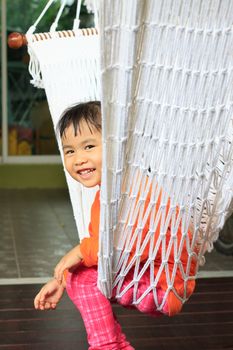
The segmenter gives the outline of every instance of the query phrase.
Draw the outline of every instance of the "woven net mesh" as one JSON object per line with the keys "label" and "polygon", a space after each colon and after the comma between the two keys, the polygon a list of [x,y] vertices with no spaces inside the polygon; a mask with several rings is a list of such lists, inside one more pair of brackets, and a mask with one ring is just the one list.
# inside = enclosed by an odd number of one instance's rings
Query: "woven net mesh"
{"label": "woven net mesh", "polygon": [[[104,53],[101,63],[103,106],[104,168],[101,189],[101,230],[99,265],[100,286],[106,295],[110,295],[113,287],[117,287],[117,297],[121,296],[134,285],[133,303],[137,303],[152,290],[157,308],[161,308],[170,291],[183,303],[190,295],[189,283],[196,278],[199,265],[204,263],[204,253],[211,250],[226,219],[232,211],[233,159],[232,90],[233,76],[232,53],[233,37],[232,33],[233,1],[170,0],[113,2],[107,0],[100,2],[100,27],[101,49]],[[137,296],[138,282],[143,274],[150,270],[150,285],[139,300]],[[159,284],[167,291],[162,304],[158,304],[156,288]],[[134,280],[122,291],[124,278],[133,269]]]}

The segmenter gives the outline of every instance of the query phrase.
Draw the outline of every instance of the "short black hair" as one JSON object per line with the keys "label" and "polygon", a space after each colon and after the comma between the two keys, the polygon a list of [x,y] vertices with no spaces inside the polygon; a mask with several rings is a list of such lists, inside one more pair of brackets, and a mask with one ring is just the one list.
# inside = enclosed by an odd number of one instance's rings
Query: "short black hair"
{"label": "short black hair", "polygon": [[81,103],[77,104],[69,108],[64,112],[59,121],[57,125],[57,131],[60,135],[61,138],[64,134],[66,129],[73,123],[75,134],[76,135],[78,129],[80,132],[80,122],[84,120],[89,127],[91,132],[93,127],[98,131],[102,131],[101,118],[101,103],[98,101],[89,101],[91,102]]}

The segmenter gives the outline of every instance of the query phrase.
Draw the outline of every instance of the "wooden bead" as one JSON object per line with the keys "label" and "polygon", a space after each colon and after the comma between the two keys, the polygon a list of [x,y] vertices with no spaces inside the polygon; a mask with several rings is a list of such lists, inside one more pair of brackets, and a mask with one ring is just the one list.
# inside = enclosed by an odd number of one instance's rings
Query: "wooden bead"
{"label": "wooden bead", "polygon": [[23,46],[27,45],[27,40],[25,35],[21,33],[14,32],[10,34],[9,33],[8,40],[8,46],[13,49],[18,49],[22,47]]}

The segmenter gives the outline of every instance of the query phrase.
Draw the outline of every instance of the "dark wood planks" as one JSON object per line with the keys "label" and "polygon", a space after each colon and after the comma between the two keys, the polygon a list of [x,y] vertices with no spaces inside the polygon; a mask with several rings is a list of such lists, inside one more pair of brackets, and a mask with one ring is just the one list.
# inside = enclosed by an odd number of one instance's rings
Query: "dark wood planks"
{"label": "dark wood planks", "polygon": [[[123,308],[117,304],[113,304],[113,308],[118,317],[124,331],[134,347],[138,350],[214,350],[233,349],[233,278],[215,278],[210,279],[198,279],[195,293],[185,305],[182,312],[173,318],[166,317],[154,318],[146,316],[135,311]],[[85,331],[81,317],[67,297],[64,297],[57,310],[46,312],[40,312],[33,309],[33,299],[40,287],[39,285],[15,285],[13,286],[0,286],[0,349],[13,350],[84,350],[88,348]]]}

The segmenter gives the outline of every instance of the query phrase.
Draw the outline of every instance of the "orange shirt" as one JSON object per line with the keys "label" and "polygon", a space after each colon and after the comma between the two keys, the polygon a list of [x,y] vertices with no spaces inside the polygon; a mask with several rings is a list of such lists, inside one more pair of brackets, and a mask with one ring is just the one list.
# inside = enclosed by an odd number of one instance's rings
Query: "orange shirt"
{"label": "orange shirt", "polygon": [[[90,237],[83,239],[80,244],[80,248],[83,258],[83,264],[88,267],[97,265],[98,261],[98,250],[99,232],[100,210],[100,191],[97,192],[91,210],[91,220],[89,226],[89,231]],[[169,316],[171,316],[179,312],[182,307],[182,303],[172,290],[170,291],[168,297]],[[178,295],[183,298],[184,294],[184,283],[180,269],[179,267],[177,269],[173,285]],[[161,244],[154,263],[155,276],[161,265],[162,255]],[[180,259],[181,267],[186,271],[188,256],[186,248],[183,248]],[[188,298],[192,293],[195,287],[195,280],[191,279],[186,282],[186,297]],[[162,270],[159,281],[161,287],[165,292],[167,289],[167,282],[165,269]],[[174,264],[174,258],[173,249],[172,249],[168,259],[168,265],[171,278],[171,276]],[[141,262],[146,261],[148,257],[149,249],[149,243],[145,248],[141,258]],[[195,272],[196,262],[192,260],[189,276],[193,276]],[[143,230],[142,241],[149,229],[149,224],[150,218],[149,218]],[[177,234],[178,246],[182,235],[181,230],[179,227]],[[160,228],[159,225],[155,233],[155,244],[160,233]],[[168,246],[170,239],[170,228],[166,235],[166,245]],[[148,196],[145,203],[145,211],[150,200]],[[131,252],[131,257],[134,255],[136,243]],[[136,229],[136,223],[134,229]]]}

